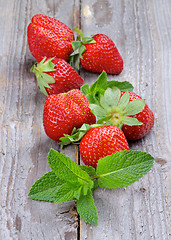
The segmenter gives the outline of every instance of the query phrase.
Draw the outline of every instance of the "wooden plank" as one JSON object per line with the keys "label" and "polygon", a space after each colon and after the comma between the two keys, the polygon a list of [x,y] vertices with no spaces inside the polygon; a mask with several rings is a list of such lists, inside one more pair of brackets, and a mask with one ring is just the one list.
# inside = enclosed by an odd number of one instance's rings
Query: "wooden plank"
{"label": "wooden plank", "polygon": [[[0,223],[0,239],[58,239],[68,239],[73,240],[77,239],[77,219],[73,216],[66,212],[74,206],[74,201],[56,205],[49,203],[34,201],[28,198],[28,193],[30,188],[35,181],[45,173],[49,171],[49,168],[46,157],[50,148],[59,149],[56,143],[52,141],[45,135],[42,124],[42,114],[45,98],[39,91],[35,79],[29,70],[35,60],[31,55],[28,48],[26,31],[31,18],[34,14],[41,13],[54,17],[62,21],[72,28],[79,22],[79,1],[69,1],[65,0],[61,1],[14,1],[9,0],[5,1],[1,1],[0,30],[1,43],[0,48],[1,61],[0,62],[0,87],[1,91],[0,98],[1,103],[0,112],[0,126],[1,124],[0,139],[1,143],[0,156],[1,161],[0,168]],[[70,146],[63,152],[74,159],[77,151],[74,146]]]}
{"label": "wooden plank", "polygon": [[[171,36],[168,30],[171,24],[170,12],[171,4],[169,0],[150,1],[130,0],[121,1],[117,0],[96,0],[88,1],[83,0],[81,7],[81,24],[83,32],[87,35],[99,33],[103,33],[112,38],[124,59],[124,71],[118,76],[107,76],[110,80],[114,79],[119,81],[128,80],[133,84],[137,93],[143,97],[154,112],[155,116],[155,125],[151,132],[143,139],[130,144],[130,148],[148,152],[154,156],[156,161],[152,170],[145,176],[137,182],[126,188],[115,190],[109,190],[99,189],[94,192],[95,202],[98,212],[99,219],[97,227],[91,226],[81,220],[80,229],[80,239],[84,239],[88,240],[93,239],[148,239],[169,239],[170,203],[169,196],[171,192],[169,188],[170,178],[170,158],[171,154],[170,147],[170,130],[171,120],[170,99],[171,84],[169,78],[170,74],[171,48],[170,44]],[[92,84],[98,75],[81,70],[81,75],[88,84]]]}
{"label": "wooden plank", "polygon": [[[0,53],[1,58],[0,67],[0,103],[0,123],[1,127],[0,136],[0,157],[1,161],[0,168],[0,239],[89,239],[169,239],[170,201],[169,196],[171,191],[169,187],[170,179],[170,137],[171,111],[169,106],[171,95],[171,84],[169,80],[170,72],[170,40],[171,36],[169,31],[171,22],[170,15],[171,5],[169,0],[162,1],[108,0],[91,1],[87,0],[64,1],[13,1],[7,0],[1,2],[0,11],[0,34],[1,38]],[[105,33],[114,40],[124,60],[124,71],[118,76],[108,76],[109,79],[128,80],[135,86],[135,91],[145,98],[155,114],[155,125],[152,131],[143,139],[134,143],[129,143],[132,149],[147,151],[155,157],[156,162],[152,171],[138,182],[126,188],[115,190],[107,190],[99,189],[94,192],[95,202],[98,210],[99,220],[97,227],[91,226],[81,221],[78,233],[76,228],[78,223],[76,218],[66,212],[72,208],[74,203],[70,202],[57,205],[41,202],[33,201],[27,197],[31,185],[49,169],[46,157],[50,147],[59,150],[55,142],[48,139],[45,134],[41,124],[43,104],[46,99],[39,91],[32,75],[29,70],[34,61],[28,49],[26,34],[26,28],[32,16],[37,13],[42,13],[59,19],[72,28],[79,27],[80,23],[85,34]],[[98,75],[81,70],[81,75],[89,85],[96,79]],[[72,145],[64,149],[64,153],[77,161],[77,150]],[[79,13],[80,5],[81,1],[81,23]]]}

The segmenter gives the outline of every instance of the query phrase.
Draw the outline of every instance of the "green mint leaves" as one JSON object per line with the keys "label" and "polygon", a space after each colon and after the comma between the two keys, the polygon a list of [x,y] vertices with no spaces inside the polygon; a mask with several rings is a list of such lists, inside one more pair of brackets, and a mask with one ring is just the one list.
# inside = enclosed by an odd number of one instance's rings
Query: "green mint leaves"
{"label": "green mint leaves", "polygon": [[65,181],[61,180],[63,179],[58,178],[54,172],[48,172],[38,180],[36,181],[30,190],[29,195],[30,198],[37,200],[47,201],[54,202],[56,198],[56,194],[58,190]]}
{"label": "green mint leaves", "polygon": [[144,152],[131,150],[127,151],[121,151],[100,159],[97,165],[97,170],[90,166],[77,165],[68,157],[52,149],[51,149],[48,155],[48,161],[52,171],[47,173],[34,183],[29,192],[29,197],[36,200],[53,202],[55,203],[59,203],[76,199],[77,209],[79,215],[89,224],[97,225],[97,210],[94,203],[92,193],[97,187],[113,189],[114,188],[126,187],[136,181],[149,171],[152,168],[154,160],[152,156]]}
{"label": "green mint leaves", "polygon": [[100,159],[97,165],[96,173],[98,176],[98,183],[100,187],[105,188],[119,188],[127,186],[131,184],[136,181],[149,171],[152,168],[154,160],[152,156],[149,154],[139,151],[134,151],[131,150],[127,151],[122,151],[106,157],[102,159]]}
{"label": "green mint leaves", "polygon": [[100,95],[104,95],[105,90],[108,88],[112,88],[116,87],[122,91],[133,91],[133,85],[126,81],[122,82],[116,81],[108,81],[107,78],[107,74],[104,70],[99,76],[97,80],[89,87],[89,85],[88,84],[84,84],[81,88],[80,90],[82,91],[89,101],[92,104],[96,103],[96,104],[100,102]]}
{"label": "green mint leaves", "polygon": [[95,206],[94,201],[92,194],[92,192],[90,191],[88,191],[87,195],[83,197],[84,196],[79,197],[81,198],[77,200],[77,211],[80,216],[81,217],[83,218],[85,222],[90,223],[94,225],[97,225],[97,221],[98,219],[97,214],[97,210]]}
{"label": "green mint leaves", "polygon": [[91,175],[96,171],[91,167],[84,167],[77,165],[68,157],[58,152],[51,148],[48,155],[48,161],[51,168],[52,172],[47,173],[37,181],[34,184],[30,190],[29,197],[36,200],[48,201],[56,203],[59,203],[76,199],[78,207],[80,214],[83,218],[87,222],[91,224],[97,225],[97,212],[92,195],[92,191],[96,185],[97,186],[97,181],[91,179]]}
{"label": "green mint leaves", "polygon": [[46,61],[46,57],[39,63],[34,64],[29,71],[35,73],[38,83],[39,88],[41,92],[47,96],[48,96],[48,94],[46,90],[46,88],[50,88],[50,86],[49,84],[55,83],[55,79],[46,72],[51,72],[56,71],[55,66],[55,64],[51,61],[55,58],[51,58],[47,60]]}
{"label": "green mint leaves", "polygon": [[67,157],[61,153],[56,152],[55,150],[51,149],[48,155],[48,161],[50,166],[52,170],[58,177],[67,182],[77,186],[79,185],[80,189],[86,194],[86,192],[88,189],[88,188],[92,189],[93,187],[93,182],[92,182],[90,177],[87,173],[80,169],[80,167],[73,162],[69,157]]}

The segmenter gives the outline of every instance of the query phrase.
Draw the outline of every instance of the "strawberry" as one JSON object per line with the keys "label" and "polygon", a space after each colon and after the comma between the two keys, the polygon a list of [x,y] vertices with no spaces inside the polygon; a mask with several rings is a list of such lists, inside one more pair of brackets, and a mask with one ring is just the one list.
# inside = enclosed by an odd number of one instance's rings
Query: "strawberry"
{"label": "strawberry", "polygon": [[65,60],[57,58],[54,58],[46,60],[46,58],[44,58],[40,63],[36,63],[31,69],[30,71],[35,73],[38,81],[38,85],[41,91],[46,95],[57,94],[65,92],[67,92],[72,89],[76,89],[80,88],[83,84],[84,82],[82,78],[78,75],[74,68],[69,65]]}
{"label": "strawberry", "polygon": [[43,123],[46,134],[52,139],[58,142],[60,138],[64,136],[64,134],[71,134],[74,127],[75,128],[79,128],[85,123],[92,124],[96,122],[96,120],[95,116],[91,112],[89,107],[89,103],[82,92],[76,89],[72,90],[67,93],[61,93],[56,95],[52,95],[48,96],[45,102],[43,114]]}
{"label": "strawberry", "polygon": [[[122,129],[128,141],[129,140],[137,140],[143,137],[150,131],[154,124],[154,115],[152,111],[150,109],[146,103],[143,109],[140,113],[131,116],[129,117],[136,118],[139,122],[143,123],[142,125],[130,126],[126,124],[123,124]],[[129,92],[129,98],[130,96],[129,102],[133,101],[137,99],[141,99],[141,97],[136,94],[132,92]],[[124,93],[126,92],[121,92],[121,97]]]}
{"label": "strawberry", "polygon": [[118,128],[119,127],[107,125],[109,126],[104,126],[100,127],[92,128],[85,134],[81,141],[79,146],[80,154],[82,159],[85,164],[93,167],[96,168],[99,159],[112,154],[118,152],[122,150],[129,150],[129,147],[126,139],[123,132]]}
{"label": "strawberry", "polygon": [[99,104],[91,104],[90,107],[98,119],[98,123],[102,123],[104,124],[117,126],[121,128],[126,136],[127,140],[137,140],[143,137],[150,131],[154,124],[154,115],[153,113],[143,99],[135,93],[131,92],[120,91],[118,88],[107,88],[104,94],[105,95],[101,95]]}
{"label": "strawberry", "polygon": [[110,74],[119,74],[122,72],[123,68],[123,61],[121,56],[113,41],[107,36],[103,34],[97,34],[92,37],[96,42],[97,43],[85,44],[86,50],[82,55],[82,59],[80,59],[80,60],[82,67],[88,71],[93,72],[101,73],[103,70]]}
{"label": "strawberry", "polygon": [[72,42],[73,49],[75,50],[79,49],[80,62],[83,68],[87,70],[87,71],[100,73],[104,71],[107,73],[112,74],[119,74],[122,72],[123,68],[123,60],[120,54],[113,41],[107,36],[103,34],[97,34],[92,37],[84,37],[82,31],[76,28],[74,30],[82,37],[82,41],[76,41]]}
{"label": "strawberry", "polygon": [[[73,91],[69,91],[66,95],[67,96],[65,97],[70,99],[78,105],[79,105],[80,108],[84,116],[84,123],[88,124],[92,124],[96,122],[96,118],[95,117],[93,113],[92,115],[91,109],[88,107],[90,103],[89,102],[85,96],[81,91],[77,90],[71,90]],[[83,124],[82,122],[81,126]]]}
{"label": "strawberry", "polygon": [[42,60],[45,56],[49,58],[54,57],[61,58],[67,61],[68,61],[69,56],[73,51],[72,47],[71,42],[74,41],[74,35],[70,28],[63,23],[58,20],[55,19],[41,14],[36,14],[38,15],[33,16],[32,21],[28,26],[27,33],[29,49],[38,62]]}
{"label": "strawberry", "polygon": [[48,97],[47,98],[45,102],[43,114],[43,123],[46,134],[52,139],[56,141],[58,141],[61,136],[63,136],[63,132],[64,133],[72,132],[72,130],[74,126],[74,122],[73,117],[72,110],[68,108],[67,109],[65,105],[64,96],[61,94],[57,95],[51,95]]}

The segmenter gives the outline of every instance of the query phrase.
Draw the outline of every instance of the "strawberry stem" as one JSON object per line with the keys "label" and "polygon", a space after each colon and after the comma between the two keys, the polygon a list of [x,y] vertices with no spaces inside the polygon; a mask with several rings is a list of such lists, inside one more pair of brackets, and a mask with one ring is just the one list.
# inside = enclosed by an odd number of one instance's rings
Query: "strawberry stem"
{"label": "strawberry stem", "polygon": [[99,175],[95,174],[97,175],[92,176],[91,179],[93,180],[94,179],[98,179],[99,177]]}
{"label": "strawberry stem", "polygon": [[90,104],[89,106],[90,108],[94,114],[98,119],[97,123],[104,123],[108,125],[113,125],[122,128],[122,124],[126,124],[130,126],[141,125],[142,123],[138,121],[138,119],[129,116],[133,116],[136,114],[140,113],[143,109],[145,105],[145,101],[143,99],[139,99],[129,102],[129,96],[128,92],[124,93],[122,97],[119,96],[121,96],[121,92],[118,88],[114,87],[116,88],[107,88],[103,95],[100,96],[100,101],[95,104]]}
{"label": "strawberry stem", "polygon": [[77,39],[76,37],[76,41],[71,42],[72,46],[74,52],[70,55],[69,59],[69,63],[72,67],[76,61],[77,63],[78,61],[77,67],[78,71],[80,67],[80,59],[84,58],[82,56],[82,55],[86,50],[86,49],[85,45],[88,44],[92,43],[96,43],[96,41],[90,36],[85,37],[81,29],[77,28],[72,29],[78,34]]}

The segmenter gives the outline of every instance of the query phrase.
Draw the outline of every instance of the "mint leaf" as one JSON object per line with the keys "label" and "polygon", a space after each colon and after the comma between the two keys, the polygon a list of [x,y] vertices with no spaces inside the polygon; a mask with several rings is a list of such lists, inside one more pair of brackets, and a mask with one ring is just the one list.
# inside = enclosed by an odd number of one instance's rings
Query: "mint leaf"
{"label": "mint leaf", "polygon": [[105,188],[119,188],[127,186],[138,180],[140,178],[145,174],[151,169],[153,165],[154,159],[151,155],[144,152],[138,151],[129,150],[127,151],[121,151],[116,153],[100,159],[98,162],[97,166],[96,173],[98,176],[98,183],[100,187]]}
{"label": "mint leaf", "polygon": [[90,177],[97,175],[96,174],[95,168],[94,168],[91,166],[84,165],[80,165],[81,169],[86,172],[87,172]]}
{"label": "mint leaf", "polygon": [[76,165],[74,161],[73,161],[68,157],[63,154],[58,152],[53,149],[50,149],[48,156],[48,161],[50,166],[52,170],[57,176],[65,181],[70,182],[78,182],[82,184],[82,185],[87,184],[88,184],[91,189],[93,187],[93,183],[91,180],[90,176],[79,167],[81,166]]}
{"label": "mint leaf", "polygon": [[90,86],[90,91],[91,93],[95,93],[103,91],[103,88],[106,84],[107,80],[107,74],[104,70],[99,76],[97,80]]}
{"label": "mint leaf", "polygon": [[53,171],[48,173],[47,173],[34,183],[29,193],[29,197],[36,200],[51,201],[49,202],[60,203],[66,201],[70,201],[76,198],[77,204],[77,212],[86,222],[90,224],[97,225],[97,211],[92,194],[92,190],[95,190],[98,186],[105,188],[118,188],[127,186],[136,181],[145,174],[151,169],[154,161],[154,159],[151,155],[144,152],[131,150],[125,151],[121,151],[103,158],[101,158],[98,162],[96,171],[92,166],[77,166],[71,159],[60,153],[52,149],[51,149],[48,156],[49,163]]}
{"label": "mint leaf", "polygon": [[108,81],[105,86],[107,90],[108,86],[109,87],[111,88],[116,87],[120,89],[122,91],[129,91],[129,92],[133,91],[134,87],[133,86],[130,82],[126,81],[121,82],[112,80],[113,81]]}
{"label": "mint leaf", "polygon": [[94,200],[92,196],[92,192],[90,191],[89,190],[86,196],[84,196],[82,195],[79,199],[78,201],[77,199],[77,211],[80,216],[81,217],[85,220],[84,221],[90,224],[97,225],[97,221],[98,219],[97,215],[97,211],[96,207],[94,203]]}
{"label": "mint leaf", "polygon": [[81,88],[81,90],[85,95],[87,99],[88,99],[90,103],[99,103],[100,99],[100,95],[103,95],[106,89],[109,88],[114,88],[116,87],[120,89],[120,91],[133,91],[133,87],[132,84],[126,81],[122,82],[114,81],[108,81],[107,78],[107,74],[104,70],[99,76],[97,80],[90,86],[89,93],[87,90],[85,94],[84,88],[84,84]]}
{"label": "mint leaf", "polygon": [[77,182],[73,184],[74,183],[71,183],[67,182],[60,186],[58,190],[55,195],[54,203],[62,203],[62,202],[74,200],[75,198],[78,199],[79,199],[79,198],[81,194],[81,192],[82,186],[77,184]]}
{"label": "mint leaf", "polygon": [[94,183],[94,185],[92,190],[93,192],[96,188],[97,190],[98,185],[98,181],[95,177],[96,175],[96,171],[95,168],[94,168],[91,166],[84,165],[80,165],[81,169],[86,172],[87,172],[90,177],[94,177],[94,178],[91,178]]}
{"label": "mint leaf", "polygon": [[62,179],[58,178],[54,172],[48,172],[38,180],[34,183],[30,190],[29,195],[30,198],[37,200],[48,201],[56,203],[60,203],[65,201],[69,201],[74,199],[78,199],[82,193],[83,189],[83,186],[77,182],[72,183],[66,182]]}
{"label": "mint leaf", "polygon": [[89,85],[87,84],[83,84],[85,85],[82,85],[80,89],[85,96],[90,92],[89,89]]}
{"label": "mint leaf", "polygon": [[52,172],[48,172],[38,180],[35,182],[31,188],[28,196],[33,199],[37,200],[48,201],[52,202],[56,199],[55,198],[56,193],[62,184],[66,182],[65,181],[60,179]]}

